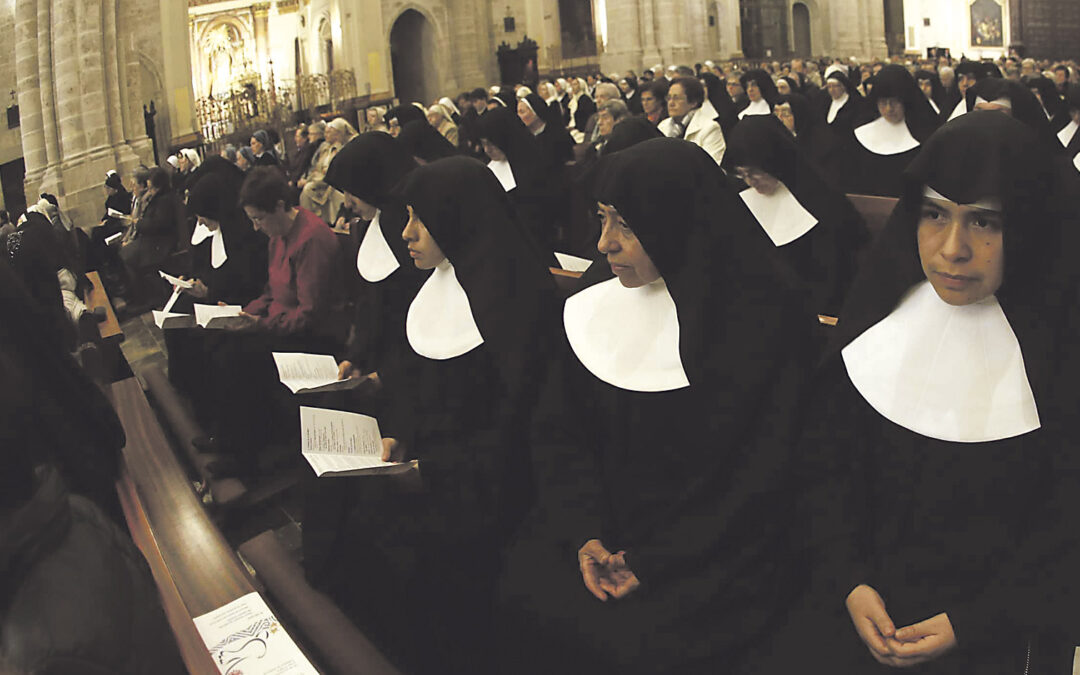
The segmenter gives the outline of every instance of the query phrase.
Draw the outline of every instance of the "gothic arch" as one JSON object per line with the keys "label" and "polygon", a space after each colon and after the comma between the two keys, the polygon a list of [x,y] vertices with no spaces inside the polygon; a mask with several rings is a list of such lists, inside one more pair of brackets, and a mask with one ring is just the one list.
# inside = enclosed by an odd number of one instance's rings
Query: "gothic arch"
{"label": "gothic arch", "polygon": [[427,105],[438,90],[441,81],[440,62],[445,62],[442,35],[438,24],[429,9],[412,3],[405,3],[398,10],[386,28],[386,42],[391,59],[391,75],[395,95],[404,103],[416,100]]}

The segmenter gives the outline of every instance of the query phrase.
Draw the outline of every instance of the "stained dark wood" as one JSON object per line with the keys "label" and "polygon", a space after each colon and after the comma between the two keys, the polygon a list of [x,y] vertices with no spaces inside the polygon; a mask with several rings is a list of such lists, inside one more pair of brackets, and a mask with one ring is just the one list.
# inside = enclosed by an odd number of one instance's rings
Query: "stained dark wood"
{"label": "stained dark wood", "polygon": [[85,274],[93,287],[85,293],[84,302],[91,311],[98,307],[104,307],[106,312],[106,320],[99,323],[99,330],[102,339],[121,341],[124,337],[117,318],[108,296],[103,286],[97,270]]}
{"label": "stained dark wood", "polygon": [[884,228],[890,214],[898,201],[896,198],[855,194],[848,194],[847,197],[863,217],[872,237],[876,237]]}
{"label": "stained dark wood", "polygon": [[240,553],[256,571],[279,606],[290,614],[297,629],[307,645],[317,650],[330,672],[345,674],[384,675],[399,675],[397,671],[349,620],[331,599],[308,584],[300,566],[279,541],[273,531],[267,531],[240,545]]}
{"label": "stained dark wood", "polygon": [[114,405],[125,430],[127,442],[123,451],[124,464],[144,513],[150,532],[160,551],[161,557],[187,611],[191,617],[202,615],[257,589],[241,563],[220,532],[208,517],[171,449],[137,380],[130,377],[112,385],[111,390]]}

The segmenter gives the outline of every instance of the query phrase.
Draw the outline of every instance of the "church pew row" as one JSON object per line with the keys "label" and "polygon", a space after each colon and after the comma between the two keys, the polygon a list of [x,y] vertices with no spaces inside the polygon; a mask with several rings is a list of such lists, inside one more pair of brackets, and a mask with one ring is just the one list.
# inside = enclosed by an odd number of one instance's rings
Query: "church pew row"
{"label": "church pew row", "polygon": [[215,460],[217,456],[201,452],[192,441],[204,434],[183,400],[160,367],[154,366],[143,372],[143,377],[146,383],[147,389],[172,432],[178,446],[194,467],[201,481],[201,491],[204,501],[221,506],[228,506],[240,502],[247,493],[247,489],[241,481],[235,478],[215,478],[208,469],[209,464]]}
{"label": "church pew row", "polygon": [[120,377],[119,373],[128,373],[119,344],[124,340],[124,335],[109,297],[105,290],[97,270],[89,272],[85,275],[92,286],[84,293],[83,302],[91,312],[100,307],[104,308],[105,314],[105,320],[98,323],[99,334],[101,338],[102,352],[101,357],[103,369],[107,376]]}
{"label": "church pew row", "polygon": [[193,673],[217,673],[192,619],[259,589],[220,532],[211,521],[193,491],[184,471],[177,461],[137,380],[133,377],[113,384],[108,392],[127,436],[122,458],[122,475],[117,487],[131,534],[150,566],[161,595],[167,616],[187,667]]}
{"label": "church pew row", "polygon": [[854,194],[847,194],[846,196],[863,218],[870,233],[872,240],[876,238],[884,228],[893,209],[898,201],[897,198]]}
{"label": "church pew row", "polygon": [[265,531],[240,546],[239,553],[255,571],[280,609],[288,613],[292,624],[307,638],[309,646],[318,653],[330,672],[344,674],[395,675],[399,672],[389,663],[372,643],[356,628],[331,599],[308,584],[300,565],[280,542],[273,531]]}

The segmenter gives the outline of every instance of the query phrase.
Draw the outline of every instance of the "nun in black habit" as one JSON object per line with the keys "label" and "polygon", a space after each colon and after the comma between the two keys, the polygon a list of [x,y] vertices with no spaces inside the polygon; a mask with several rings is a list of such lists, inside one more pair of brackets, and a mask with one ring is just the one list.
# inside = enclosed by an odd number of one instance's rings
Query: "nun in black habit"
{"label": "nun in black habit", "polygon": [[410,156],[419,164],[424,164],[459,154],[458,149],[426,121],[414,120],[404,125],[396,139]]}
{"label": "nun in black habit", "polygon": [[856,256],[869,238],[863,219],[843,194],[829,187],[777,120],[763,116],[743,121],[732,134],[724,162],[727,171],[743,179],[749,187],[739,194],[764,232],[783,258],[796,272],[810,291],[811,309],[818,313],[836,316],[856,271]]}
{"label": "nun in black habit", "polygon": [[740,77],[740,82],[748,98],[737,114],[739,121],[749,115],[757,115],[770,114],[779,94],[772,78],[765,70],[755,69],[747,72]]}
{"label": "nun in black habit", "polygon": [[545,254],[553,249],[558,223],[554,222],[550,213],[552,204],[558,204],[565,193],[563,177],[555,173],[540,142],[525,126],[514,109],[498,107],[482,115],[477,124],[477,130],[490,161],[487,166],[497,178],[507,193],[518,217]]}
{"label": "nun in black habit", "polygon": [[412,170],[400,188],[411,216],[401,235],[417,268],[433,270],[409,304],[404,323],[403,377],[383,381],[388,406],[379,420],[386,458],[418,462],[418,468],[405,476],[371,478],[393,484],[382,489],[358,491],[334,557],[341,566],[340,585],[333,590],[366,633],[409,673],[484,673],[491,650],[491,611],[499,548],[526,508],[529,493],[527,430],[535,396],[535,383],[544,369],[557,322],[554,282],[526,231],[519,226],[496,178],[479,161],[455,156]]}
{"label": "nun in black habit", "polygon": [[997,112],[975,111],[949,123],[931,137],[907,171],[903,195],[855,284],[839,320],[835,344],[825,363],[798,455],[805,491],[802,504],[815,581],[807,615],[792,621],[790,636],[778,642],[772,653],[791,657],[788,666],[816,663],[815,670],[850,674],[892,672],[887,666],[914,666],[907,673],[1069,673],[1076,641],[1074,576],[1077,505],[1075,435],[1077,298],[1071,251],[1060,252],[1060,223],[1047,190],[1050,167],[1030,129]]}
{"label": "nun in black habit", "polygon": [[1046,117],[1055,133],[1068,123],[1069,119],[1062,97],[1050,79],[1040,75],[1025,79],[1024,83],[1037,98]]}
{"label": "nun in black habit", "polygon": [[543,397],[534,417],[533,453],[539,503],[512,549],[500,590],[500,672],[738,672],[741,660],[781,612],[787,591],[786,520],[788,516],[785,471],[802,381],[810,318],[774,261],[774,255],[735,193],[727,189],[709,155],[689,142],[667,138],[647,141],[602,159],[597,198],[604,225],[597,249],[607,256],[585,274],[586,287],[568,299],[564,306],[565,357],[549,365]]}
{"label": "nun in black habit", "polygon": [[383,117],[384,121],[387,125],[390,135],[396,137],[407,123],[414,121],[427,121],[426,116],[426,110],[416,104],[408,103],[391,108]]}
{"label": "nun in black habit", "polygon": [[902,65],[887,65],[877,75],[865,109],[866,121],[855,128],[845,147],[849,148],[848,174],[842,189],[848,193],[896,197],[900,194],[902,172],[918,153],[920,145],[936,129],[936,116],[911,75]]}
{"label": "nun in black habit", "polygon": [[854,128],[855,120],[859,117],[860,109],[863,99],[862,95],[842,69],[836,69],[826,74],[825,82],[828,95],[820,99],[821,113],[829,129],[833,131],[838,137],[846,138]]}

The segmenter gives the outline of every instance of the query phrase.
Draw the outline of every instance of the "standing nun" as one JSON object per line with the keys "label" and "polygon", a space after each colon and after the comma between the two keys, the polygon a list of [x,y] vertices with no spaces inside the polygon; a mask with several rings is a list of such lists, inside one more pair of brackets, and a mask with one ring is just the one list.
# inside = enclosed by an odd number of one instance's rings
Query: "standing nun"
{"label": "standing nun", "polygon": [[868,239],[865,222],[843,194],[828,186],[800,149],[776,120],[763,116],[746,120],[734,130],[725,161],[727,169],[749,185],[740,195],[771,242],[810,290],[812,309],[817,313],[836,316],[856,270],[856,254]]}
{"label": "standing nun", "polygon": [[[1047,192],[1049,167],[1032,132],[1021,123],[997,112],[973,111],[935,132],[905,175],[905,191],[854,286],[840,318],[835,349],[826,362],[804,436],[799,474],[808,488],[804,505],[816,579],[810,614],[791,626],[793,636],[775,648],[824,673],[883,673],[904,665],[919,673],[1017,673],[1068,672],[1076,642],[1074,578],[1077,528],[1075,427],[1076,365],[1070,354],[1077,329],[1075,282],[1066,271],[1073,251],[1060,252],[1059,229]],[[1035,633],[1064,635],[1067,648],[1031,640]],[[1052,670],[1039,663],[1043,658],[1057,662]]]}
{"label": "standing nun", "polygon": [[850,171],[844,187],[845,192],[872,195],[897,197],[900,193],[902,172],[918,153],[920,145],[935,129],[936,121],[932,108],[917,86],[913,77],[903,66],[891,65],[884,67],[875,77],[874,85],[867,99],[866,111],[870,120],[855,128],[853,142],[849,138],[851,158],[848,167]]}
{"label": "standing nun", "polygon": [[597,193],[602,229],[597,249],[608,259],[595,263],[584,279],[591,283],[567,300],[564,308],[565,356],[551,364],[534,424],[533,449],[539,504],[509,555],[500,596],[500,672],[577,673],[739,672],[740,663],[780,614],[787,595],[786,521],[789,515],[784,475],[803,375],[802,361],[811,322],[774,264],[772,247],[761,237],[737,195],[723,186],[719,170],[705,152],[684,141],[664,138],[646,141],[602,159]]}
{"label": "standing nun", "polygon": [[524,511],[529,494],[527,431],[537,379],[547,364],[548,336],[557,324],[553,280],[529,236],[516,222],[504,192],[483,163],[457,156],[417,168],[406,177],[401,188],[410,217],[401,235],[417,268],[432,271],[409,305],[404,324],[402,378],[384,380],[387,408],[379,419],[385,458],[419,462],[407,477],[375,477],[395,482],[390,488],[358,493],[336,556],[346,573],[337,592],[365,632],[409,673],[480,673],[491,650],[491,609],[499,548]]}

